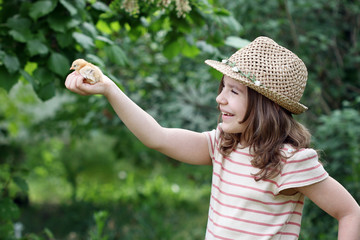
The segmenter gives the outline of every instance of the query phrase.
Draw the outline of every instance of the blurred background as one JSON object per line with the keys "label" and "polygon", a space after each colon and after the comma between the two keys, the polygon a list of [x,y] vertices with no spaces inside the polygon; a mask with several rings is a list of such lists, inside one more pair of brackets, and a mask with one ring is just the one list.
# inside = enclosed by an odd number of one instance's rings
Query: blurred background
{"label": "blurred background", "polygon": [[[297,54],[307,64],[309,79],[302,101],[310,110],[295,118],[308,127],[313,135],[313,147],[321,151],[321,160],[329,173],[349,190],[359,203],[360,195],[360,2],[348,0],[255,0],[251,1],[199,0],[121,0],[107,1],[85,0],[0,0],[0,239],[87,239],[100,240],[123,239],[204,239],[206,226],[211,180],[211,167],[182,164],[144,147],[124,126],[114,113],[105,98],[101,96],[82,97],[65,89],[64,82],[72,61],[77,58],[84,58],[97,65],[129,96],[164,126],[185,128],[197,131],[207,131],[216,127],[218,114],[215,101],[220,75],[203,63],[205,59],[224,59],[260,35],[268,36]],[[300,239],[336,239],[337,221],[307,200],[303,219],[303,225]]]}

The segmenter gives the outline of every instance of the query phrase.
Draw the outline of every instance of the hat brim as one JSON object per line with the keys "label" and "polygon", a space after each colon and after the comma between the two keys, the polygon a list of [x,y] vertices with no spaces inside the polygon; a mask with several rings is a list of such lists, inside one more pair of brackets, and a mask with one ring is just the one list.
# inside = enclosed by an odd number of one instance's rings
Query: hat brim
{"label": "hat brim", "polygon": [[218,61],[212,60],[206,60],[205,63],[220,72],[229,77],[234,79],[256,91],[289,111],[294,114],[300,114],[306,111],[308,108],[302,104],[294,101],[285,96],[284,96],[273,91],[265,86],[260,85],[260,86],[256,85],[246,77],[241,74],[241,73],[233,71],[231,67],[224,63]]}

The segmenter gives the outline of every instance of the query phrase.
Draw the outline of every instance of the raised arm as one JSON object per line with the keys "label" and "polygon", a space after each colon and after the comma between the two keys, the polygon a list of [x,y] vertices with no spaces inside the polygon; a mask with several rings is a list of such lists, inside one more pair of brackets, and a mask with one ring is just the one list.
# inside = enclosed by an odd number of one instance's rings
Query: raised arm
{"label": "raised arm", "polygon": [[130,99],[108,78],[104,75],[104,81],[93,85],[83,82],[83,77],[75,72],[68,75],[65,84],[68,89],[81,95],[102,94],[106,97],[119,117],[133,134],[143,143],[147,146],[163,153],[170,157],[183,162],[202,165],[211,164],[211,161],[207,144],[207,140],[204,134],[182,129],[177,129],[165,128],[159,125],[153,118]]}

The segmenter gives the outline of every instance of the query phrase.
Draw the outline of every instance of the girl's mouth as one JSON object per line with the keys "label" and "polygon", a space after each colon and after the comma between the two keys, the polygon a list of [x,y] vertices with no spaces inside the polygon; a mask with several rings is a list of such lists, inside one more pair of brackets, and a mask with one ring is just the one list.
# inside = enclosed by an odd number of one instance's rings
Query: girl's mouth
{"label": "girl's mouth", "polygon": [[233,114],[225,112],[222,112],[222,115],[228,117],[235,116]]}

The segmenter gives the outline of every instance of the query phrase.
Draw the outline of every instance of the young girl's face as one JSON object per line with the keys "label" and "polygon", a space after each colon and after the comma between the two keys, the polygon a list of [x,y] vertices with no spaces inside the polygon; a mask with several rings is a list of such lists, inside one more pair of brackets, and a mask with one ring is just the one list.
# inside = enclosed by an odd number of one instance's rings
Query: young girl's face
{"label": "young girl's face", "polygon": [[222,114],[222,130],[227,133],[242,133],[244,129],[244,124],[240,122],[242,122],[244,118],[247,109],[248,101],[248,91],[247,87],[243,85],[239,82],[229,77],[224,75],[223,82],[223,87],[220,93],[217,97],[216,100],[219,106],[219,108]]}

